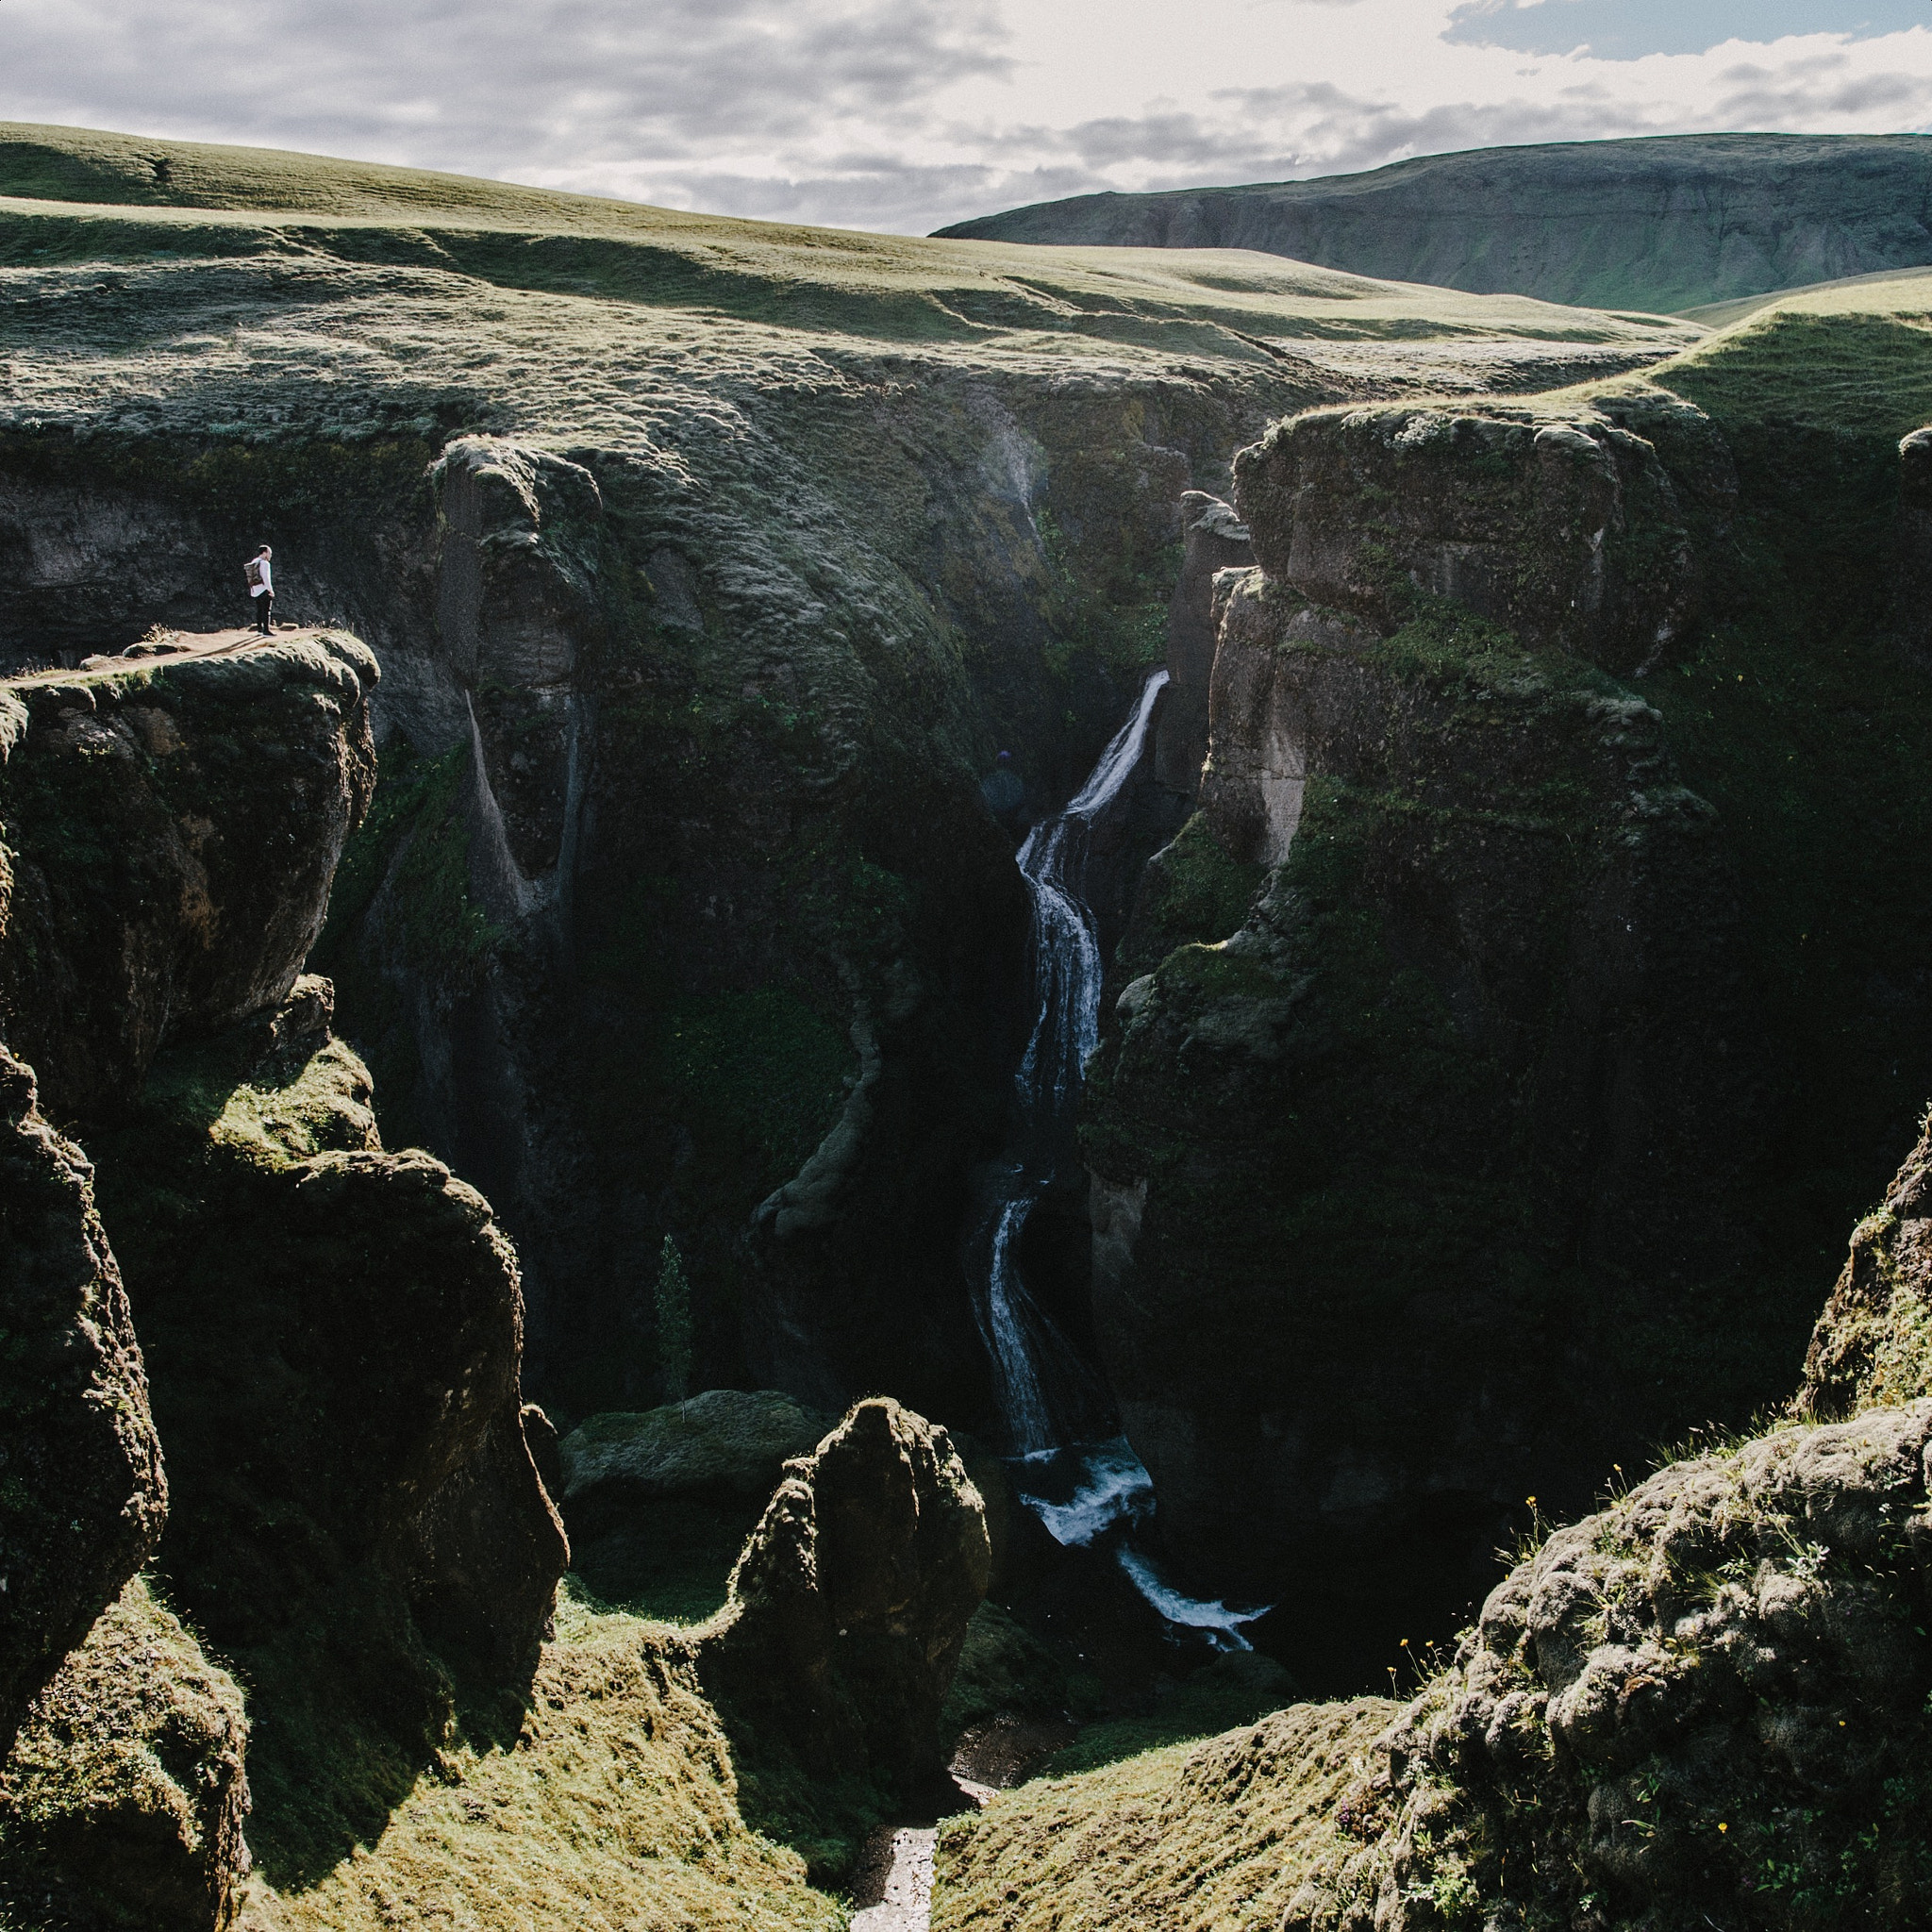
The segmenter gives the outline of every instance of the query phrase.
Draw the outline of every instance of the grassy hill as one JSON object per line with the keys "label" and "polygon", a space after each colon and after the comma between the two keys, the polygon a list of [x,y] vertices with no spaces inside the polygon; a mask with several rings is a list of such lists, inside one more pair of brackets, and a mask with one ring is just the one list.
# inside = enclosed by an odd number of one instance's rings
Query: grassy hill
{"label": "grassy hill", "polygon": [[[141,270],[140,281],[110,291],[167,306],[183,263],[272,262],[311,288],[320,270],[341,283],[378,267],[442,273],[466,284],[610,300],[658,312],[675,309],[792,332],[1061,352],[1071,347],[1266,361],[1268,341],[1365,342],[1477,340],[1651,349],[1672,341],[1640,321],[1568,313],[1522,298],[1474,300],[1453,290],[1416,288],[1241,252],[991,246],[711,217],[461,177],[275,152],[0,124],[0,264],[42,271],[109,261]],[[636,316],[577,310],[574,340],[635,324]],[[95,304],[113,337],[117,305]]]}
{"label": "grassy hill", "polygon": [[1820,281],[1932,262],[1932,137],[1739,134],[1671,137],[1487,149],[1412,159],[1364,174],[1248,186],[1074,197],[975,219],[941,231],[941,235],[1048,244],[1251,248],[1360,274],[1486,292],[1511,291],[1557,302],[1671,313]]}

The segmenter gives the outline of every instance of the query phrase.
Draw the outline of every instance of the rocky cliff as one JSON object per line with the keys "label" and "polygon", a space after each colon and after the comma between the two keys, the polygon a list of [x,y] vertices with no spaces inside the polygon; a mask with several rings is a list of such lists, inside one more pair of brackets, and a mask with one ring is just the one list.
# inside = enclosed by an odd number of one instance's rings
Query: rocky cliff
{"label": "rocky cliff", "polygon": [[1519,146],[1419,158],[1364,174],[1251,186],[1078,196],[975,219],[940,231],[942,235],[1029,243],[1254,249],[1362,274],[1483,291],[1512,291],[1553,301],[1668,311],[1846,276],[1932,262],[1932,158],[1922,137],[1727,134]]}
{"label": "rocky cliff", "polygon": [[[80,1117],[93,1161],[44,1124],[30,1071],[13,1058],[6,1329],[18,1339],[7,1420],[8,1734],[21,1722],[0,1812],[12,1904],[41,1887],[76,1923],[225,1925],[240,1907],[253,1764],[253,1837],[278,1878],[342,1825],[366,1826],[372,1757],[405,1786],[447,1719],[450,1669],[502,1687],[527,1680],[567,1552],[524,1441],[519,1386],[521,1303],[514,1257],[480,1198],[427,1156],[381,1152],[366,1071],[331,1033],[328,983],[296,976],[321,924],[339,854],[367,809],[375,777],[369,708],[376,664],[357,640],[323,633],[226,654],[110,658],[7,687],[9,736],[0,784],[8,891],[0,941],[5,1029],[47,1060],[62,1118]],[[132,1573],[150,1557],[192,1636]],[[246,1718],[236,1689],[197,1645],[240,1663],[249,1687]]]}
{"label": "rocky cliff", "polygon": [[1635,382],[1512,410],[1381,406],[1305,413],[1240,457],[1236,497],[1260,568],[1222,581],[1200,815],[1152,868],[1122,955],[1130,973],[1089,1085],[1097,1326],[1129,1434],[1154,1474],[1168,1547],[1212,1591],[1279,1602],[1272,1627],[1299,1665],[1345,1628],[1367,1655],[1474,1594],[1528,1494],[1576,1508],[1606,1469],[1690,1417],[1744,1417],[1789,1387],[1832,1233],[1869,1198],[1932,1070],[1924,1040],[1895,1020],[1924,970],[1923,806],[1863,743],[1920,746],[1923,672],[1893,602],[1898,567],[1915,568],[1915,376],[1838,418],[1803,394],[1800,356],[1827,341],[1848,368],[1918,370],[1924,328],[1907,292],[1863,314],[1795,305]]}

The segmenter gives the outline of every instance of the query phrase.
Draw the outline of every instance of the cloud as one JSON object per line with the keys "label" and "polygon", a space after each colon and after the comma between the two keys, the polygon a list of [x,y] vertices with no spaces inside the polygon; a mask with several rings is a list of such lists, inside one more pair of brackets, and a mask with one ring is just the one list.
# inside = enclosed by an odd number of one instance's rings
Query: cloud
{"label": "cloud", "polygon": [[[727,213],[917,232],[1004,206],[1108,189],[1179,188],[1366,169],[1417,154],[1491,144],[1736,128],[1865,131],[1924,126],[1932,116],[1932,30],[1770,40],[1768,25],[1706,53],[1557,54],[1477,42],[1548,33],[1548,21],[1728,20],[1740,6],[1772,25],[1846,0],[1227,0],[1212,32],[1198,32],[1161,0],[6,0],[0,22],[8,115],[158,135],[290,147],[460,171]],[[1932,0],[1850,0],[1855,20],[1881,25],[1906,7],[1932,25]]]}

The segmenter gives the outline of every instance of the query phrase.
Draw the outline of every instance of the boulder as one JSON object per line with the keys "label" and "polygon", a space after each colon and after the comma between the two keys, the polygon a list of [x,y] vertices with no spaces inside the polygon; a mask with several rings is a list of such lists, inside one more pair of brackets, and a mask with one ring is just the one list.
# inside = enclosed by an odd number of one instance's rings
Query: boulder
{"label": "boulder", "polygon": [[0,1757],[30,1701],[157,1545],[167,1510],[167,1491],[145,1372],[119,1268],[95,1207],[92,1170],[79,1149],[54,1130],[39,1111],[32,1072],[0,1047],[0,1330],[7,1343],[0,1351]]}
{"label": "boulder", "polygon": [[378,677],[374,653],[349,636],[325,633],[233,657],[163,661],[12,687],[0,698],[0,811],[11,861],[10,891],[0,885],[0,1025],[12,1048],[36,1067],[47,1105],[60,1120],[124,1118],[149,1066],[163,1044],[214,1032],[285,999],[321,929],[339,855],[368,807],[376,776],[367,702]]}
{"label": "boulder", "polygon": [[1286,1909],[1283,1932],[1407,1932],[1461,1923],[1632,1926],[1665,1932],[1718,1924],[1757,1928],[1918,1922],[1932,1831],[1925,1771],[1932,1655],[1923,1611],[1932,1569],[1925,1455],[1932,1439],[1932,1400],[1828,1426],[1794,1426],[1664,1469],[1599,1514],[1559,1531],[1491,1593],[1453,1659],[1381,1736],[1336,1813],[1347,1835]]}
{"label": "boulder", "polygon": [[940,1717],[972,1616],[986,1590],[990,1555],[982,1504],[945,1432],[886,1398],[857,1405],[812,1455],[792,1460],[732,1574],[728,1602],[702,1646],[704,1681],[733,1720],[751,1728],[758,1754],[787,1754],[811,1775],[872,1774],[908,1800],[928,1792],[944,1779]]}
{"label": "boulder", "polygon": [[61,1924],[142,1928],[142,1932],[222,1932],[235,1918],[251,1858],[242,1834],[251,1802],[242,1766],[246,1731],[241,1690],[140,1578],[135,1578],[102,1616],[34,1704],[0,1780],[0,1904],[37,1924],[47,1911]]}
{"label": "boulder", "polygon": [[680,1402],[640,1413],[608,1413],[591,1417],[562,1440],[559,1450],[564,1484],[561,1500],[573,1506],[599,1490],[643,1500],[693,1495],[762,1501],[769,1496],[789,1458],[808,1455],[837,1420],[781,1392],[712,1389]]}

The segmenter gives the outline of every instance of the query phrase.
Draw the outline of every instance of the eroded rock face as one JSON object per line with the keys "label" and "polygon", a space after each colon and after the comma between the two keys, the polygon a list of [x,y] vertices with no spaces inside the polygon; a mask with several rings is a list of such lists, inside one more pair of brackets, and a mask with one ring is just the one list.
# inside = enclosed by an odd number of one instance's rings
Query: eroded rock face
{"label": "eroded rock face", "polygon": [[1286,1932],[1405,1932],[1480,1912],[1492,1924],[1675,1928],[1914,1923],[1932,1850],[1925,1767],[1932,1653],[1922,1624],[1932,1557],[1926,1467],[1932,1401],[1826,1426],[1792,1428],[1664,1470],[1605,1512],[1560,1531],[1491,1594],[1454,1661],[1377,1741],[1367,1775],[1338,1811],[1361,1849],[1337,1856],[1299,1891],[1281,1921]]}
{"label": "eroded rock face", "polygon": [[1171,678],[1155,724],[1153,750],[1156,779],[1163,788],[1191,796],[1196,789],[1208,746],[1208,696],[1215,658],[1217,617],[1214,608],[1214,582],[1221,570],[1249,568],[1255,558],[1248,530],[1229,505],[1202,491],[1188,491],[1180,498],[1180,518],[1184,548],[1181,573],[1168,609],[1166,665]]}
{"label": "eroded rock face", "polygon": [[197,1038],[278,1003],[288,992],[321,928],[339,855],[368,808],[375,774],[367,700],[378,678],[374,653],[349,637],[326,633],[226,658],[192,661],[9,687],[0,723],[0,812],[13,868],[0,942],[0,1010],[9,1044],[35,1067],[47,1104],[61,1120],[107,1118],[125,1109],[158,1051],[169,1041]]}
{"label": "eroded rock face", "polygon": [[1651,441],[1607,421],[1547,422],[1386,407],[1309,412],[1278,425],[1236,460],[1238,501],[1254,528],[1256,558],[1271,576],[1312,599],[1392,630],[1404,620],[1411,588],[1452,599],[1517,633],[1526,645],[1561,647],[1623,675],[1655,664],[1683,633],[1700,600],[1702,573],[1677,491]]}
{"label": "eroded rock face", "polygon": [[78,1148],[56,1133],[39,1112],[32,1073],[0,1047],[0,1758],[4,1757],[26,1706],[154,1549],[166,1518],[167,1490],[142,1361],[119,1269],[95,1207],[92,1170]]}
{"label": "eroded rock face", "polygon": [[251,1859],[242,1834],[251,1801],[242,1763],[247,1732],[242,1692],[139,1577],[105,1611],[36,1701],[0,1779],[0,1902],[34,1924],[50,1906],[62,1924],[146,1927],[148,1932],[220,1932],[233,1923]]}
{"label": "eroded rock face", "polygon": [[[1201,814],[1155,871],[1213,881],[1238,929],[1205,927],[1125,989],[1090,1073],[1083,1143],[1094,1177],[1095,1321],[1127,1432],[1154,1476],[1165,1539],[1212,1593],[1272,1602],[1297,1669],[1351,1632],[1366,1657],[1415,1630],[1425,1592],[1474,1595],[1526,1491],[1585,1498],[1607,1464],[1665,1426],[1676,1395],[1658,1379],[1735,1342],[1722,1291],[1751,1239],[1745,1198],[1764,1128],[1734,871],[1711,810],[1678,783],[1657,711],[1566,661],[1467,641],[1433,664],[1258,570],[1224,587]],[[1660,1370],[1654,1337],[1683,1334],[1686,1355]]]}
{"label": "eroded rock face", "polygon": [[991,1559],[983,1507],[945,1432],[884,1398],[858,1403],[813,1454],[792,1461],[738,1563],[718,1631],[705,1640],[703,1674],[724,1705],[751,1723],[760,1752],[787,1751],[813,1774],[877,1774],[903,1794],[921,1794],[943,1777],[939,1716],[972,1616],[986,1590]]}
{"label": "eroded rock face", "polygon": [[1877,1208],[1854,1231],[1848,1258],[1810,1341],[1796,1411],[1810,1420],[1838,1420],[1869,1404],[1904,1402],[1932,1392],[1932,1115],[1928,1115],[1921,1138]]}
{"label": "eroded rock face", "polygon": [[502,1684],[520,1681],[546,1627],[568,1547],[525,1442],[519,1378],[523,1307],[515,1255],[483,1198],[425,1153],[382,1151],[370,1110],[367,1071],[330,1033],[327,982],[306,977],[279,1012],[158,1059],[134,1121],[95,1142],[107,1219],[125,1228],[130,1298],[150,1358],[156,1409],[175,1481],[175,1512],[158,1563],[175,1601],[226,1655],[242,1659],[270,1715],[254,1750],[267,1831],[282,1831],[301,1736],[278,1704],[297,1685],[350,1721],[417,1735],[447,1692],[422,1655],[425,1644]]}

